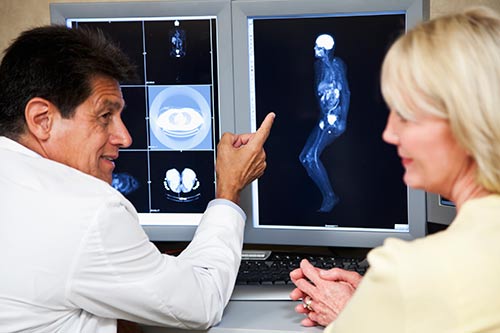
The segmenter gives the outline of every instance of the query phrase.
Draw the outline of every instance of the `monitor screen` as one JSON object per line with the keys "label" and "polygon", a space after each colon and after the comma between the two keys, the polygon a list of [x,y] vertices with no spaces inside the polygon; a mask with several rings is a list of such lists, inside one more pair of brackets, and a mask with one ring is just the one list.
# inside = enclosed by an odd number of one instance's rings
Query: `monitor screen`
{"label": "monitor screen", "polygon": [[[265,146],[268,166],[263,178],[253,183],[245,198],[244,205],[251,213],[245,236],[245,243],[256,243],[371,247],[381,244],[386,237],[411,239],[425,235],[425,193],[406,187],[402,180],[404,170],[394,147],[384,143],[381,137],[389,113],[380,93],[380,70],[385,53],[392,42],[410,26],[422,18],[422,14],[413,16],[408,13],[416,1],[406,1],[406,7],[397,8],[384,1],[375,1],[379,6],[354,11],[355,6],[342,9],[337,1],[327,6],[324,2],[237,1],[233,7],[233,28],[242,35],[234,40],[245,40],[247,54],[235,56],[235,77],[247,78],[248,86],[241,89],[235,84],[237,125],[245,123],[254,131],[268,112],[276,112],[276,118],[271,134]],[[234,50],[243,49],[235,44]]]}
{"label": "monitor screen", "polygon": [[79,19],[67,20],[71,27],[77,29],[83,27],[99,29],[114,39],[138,65],[139,79],[137,83],[123,82],[121,87],[126,106],[121,116],[133,139],[132,146],[120,150],[120,155],[114,171],[112,185],[131,201],[139,213],[148,213],[149,223],[162,224],[167,220],[155,218],[158,213],[177,213],[179,221],[196,224],[208,203],[215,195],[215,176],[214,163],[218,132],[217,78],[212,73],[217,72],[216,63],[217,51],[215,47],[216,25],[215,17],[197,17],[129,18]]}
{"label": "monitor screen", "polygon": [[195,7],[182,1],[166,3],[133,3],[65,4],[51,4],[53,22],[63,21],[68,27],[76,29],[82,28],[99,29],[116,42],[137,67],[138,80],[131,82],[121,82],[121,88],[126,106],[121,116],[133,139],[132,146],[120,150],[113,176],[112,186],[119,191],[132,202],[139,214],[140,222],[152,240],[186,241],[190,240],[209,201],[215,197],[215,170],[216,148],[221,131],[233,131],[232,92],[232,74],[225,69],[220,70],[219,62],[230,59],[230,50],[221,39],[228,40],[225,30],[219,27],[229,26],[229,3],[219,2],[204,2]]}

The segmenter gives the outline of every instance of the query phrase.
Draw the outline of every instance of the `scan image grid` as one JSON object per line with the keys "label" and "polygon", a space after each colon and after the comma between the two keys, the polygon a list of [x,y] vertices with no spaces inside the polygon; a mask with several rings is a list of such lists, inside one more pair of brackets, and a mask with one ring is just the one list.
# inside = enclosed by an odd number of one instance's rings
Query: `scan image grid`
{"label": "scan image grid", "polygon": [[121,116],[133,139],[132,146],[120,150],[111,185],[129,199],[140,213],[203,213],[207,203],[215,196],[215,150],[218,131],[217,78],[213,76],[217,74],[216,25],[216,17],[193,17],[129,19],[102,19],[75,21],[73,27],[83,27],[100,30],[115,40],[136,65],[139,76],[136,81],[120,83],[126,106]]}

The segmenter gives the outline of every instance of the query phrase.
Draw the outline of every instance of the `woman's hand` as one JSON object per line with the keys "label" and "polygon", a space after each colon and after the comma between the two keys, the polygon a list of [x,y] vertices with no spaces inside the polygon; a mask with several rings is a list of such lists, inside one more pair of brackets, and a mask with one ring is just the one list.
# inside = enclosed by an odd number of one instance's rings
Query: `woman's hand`
{"label": "woman's hand", "polygon": [[296,312],[308,315],[301,323],[305,326],[312,326],[319,325],[326,326],[335,320],[352,296],[363,277],[358,273],[337,268],[326,270],[322,270],[314,267],[305,259],[301,261],[300,267],[290,273],[291,280],[297,286],[290,294],[291,300],[297,300],[302,299],[303,303],[296,306]]}

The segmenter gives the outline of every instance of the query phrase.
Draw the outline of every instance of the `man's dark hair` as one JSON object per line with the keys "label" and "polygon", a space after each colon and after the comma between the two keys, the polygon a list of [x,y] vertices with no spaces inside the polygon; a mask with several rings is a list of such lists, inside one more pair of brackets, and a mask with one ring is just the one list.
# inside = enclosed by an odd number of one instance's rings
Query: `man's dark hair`
{"label": "man's dark hair", "polygon": [[97,76],[106,76],[121,82],[132,80],[136,77],[135,68],[124,53],[100,31],[84,29],[71,29],[64,26],[52,25],[32,29],[24,32],[5,50],[3,59],[0,65],[0,134],[15,140],[25,131],[24,109],[29,100],[35,97],[40,97],[52,102],[60,111],[63,118],[71,118],[74,114],[75,108],[86,100],[92,93],[92,79]]}

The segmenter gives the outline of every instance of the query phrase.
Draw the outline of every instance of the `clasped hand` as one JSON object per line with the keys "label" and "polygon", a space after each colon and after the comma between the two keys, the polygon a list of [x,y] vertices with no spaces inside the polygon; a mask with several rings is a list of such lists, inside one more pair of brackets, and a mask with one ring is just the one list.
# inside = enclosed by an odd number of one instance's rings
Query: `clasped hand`
{"label": "clasped hand", "polygon": [[316,268],[305,259],[300,262],[300,268],[293,270],[290,274],[291,279],[296,287],[290,294],[291,300],[298,300],[302,299],[305,302],[296,306],[295,311],[306,315],[307,317],[300,322],[304,326],[315,326],[317,325],[326,326],[335,320],[352,296],[361,281],[362,276],[356,272],[347,271],[342,269],[336,268],[325,270]]}

